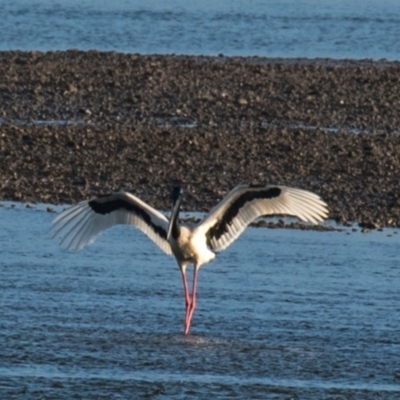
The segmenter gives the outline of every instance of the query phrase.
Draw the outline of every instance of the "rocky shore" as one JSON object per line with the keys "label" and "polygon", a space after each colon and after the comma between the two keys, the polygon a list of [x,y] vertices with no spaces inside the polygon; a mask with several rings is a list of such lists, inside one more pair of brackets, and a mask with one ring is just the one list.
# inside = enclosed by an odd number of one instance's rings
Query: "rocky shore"
{"label": "rocky shore", "polygon": [[400,63],[383,61],[287,60],[248,58],[169,56],[148,56],[115,53],[69,51],[48,53],[30,52],[0,52],[0,198],[6,200],[57,203],[71,203],[114,190],[129,190],[157,208],[168,209],[170,187],[179,182],[188,193],[183,207],[188,210],[209,210],[231,188],[239,183],[269,183],[300,187],[320,194],[329,205],[330,217],[340,222],[353,221],[369,227],[400,226]]}

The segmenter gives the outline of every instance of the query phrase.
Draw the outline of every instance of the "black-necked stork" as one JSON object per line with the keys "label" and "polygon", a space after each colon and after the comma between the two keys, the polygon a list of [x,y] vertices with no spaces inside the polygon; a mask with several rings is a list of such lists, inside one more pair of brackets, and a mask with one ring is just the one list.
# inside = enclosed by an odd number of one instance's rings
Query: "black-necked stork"
{"label": "black-necked stork", "polygon": [[[239,185],[229,192],[223,200],[200,222],[180,224],[178,217],[183,191],[176,186],[172,191],[172,210],[170,220],[158,211],[128,192],[119,192],[83,201],[63,211],[53,221],[53,236],[61,239],[61,246],[71,250],[79,250],[93,242],[99,233],[117,224],[129,224],[137,227],[159,246],[166,254],[175,256],[182,275],[186,308],[184,333],[188,334],[196,303],[196,287],[198,270],[204,264],[214,259],[217,253],[223,250],[236,240],[249,224],[260,216],[273,215],[285,215],[296,216],[302,220],[317,223],[328,216],[327,204],[318,195],[304,190],[282,186]],[[189,293],[186,276],[186,269],[189,263],[194,265],[192,297]]]}

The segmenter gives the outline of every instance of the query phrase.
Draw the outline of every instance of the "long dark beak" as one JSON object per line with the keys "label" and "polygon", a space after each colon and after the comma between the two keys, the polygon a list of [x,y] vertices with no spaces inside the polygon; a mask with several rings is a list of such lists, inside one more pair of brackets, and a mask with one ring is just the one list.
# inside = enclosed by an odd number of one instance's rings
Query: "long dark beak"
{"label": "long dark beak", "polygon": [[168,228],[167,235],[167,241],[168,241],[171,235],[173,227],[177,222],[177,219],[181,201],[181,197],[178,197],[178,198],[174,200],[172,207],[171,215]]}

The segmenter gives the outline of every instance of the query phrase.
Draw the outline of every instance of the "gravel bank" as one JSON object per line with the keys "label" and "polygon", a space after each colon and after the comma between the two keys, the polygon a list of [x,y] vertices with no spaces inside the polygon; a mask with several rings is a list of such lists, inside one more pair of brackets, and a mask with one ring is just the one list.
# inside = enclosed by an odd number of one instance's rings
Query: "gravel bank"
{"label": "gravel bank", "polygon": [[245,182],[282,184],[304,188],[320,194],[329,204],[331,217],[341,222],[355,221],[368,226],[400,226],[400,63],[345,60],[277,60],[257,58],[194,57],[184,56],[146,56],[111,53],[69,51],[48,53],[2,52],[0,59],[0,198],[32,202],[71,203],[109,191],[121,189],[131,191],[158,208],[169,209],[169,190],[174,183],[181,183],[187,192],[185,208],[189,210],[208,210],[234,185]]}

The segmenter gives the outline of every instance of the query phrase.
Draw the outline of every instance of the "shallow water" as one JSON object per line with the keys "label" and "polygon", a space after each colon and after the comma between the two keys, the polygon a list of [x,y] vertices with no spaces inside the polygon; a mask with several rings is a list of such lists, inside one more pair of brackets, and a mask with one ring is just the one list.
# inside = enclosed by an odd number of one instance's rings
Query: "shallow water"
{"label": "shallow water", "polygon": [[200,2],[147,0],[115,0],[111,2],[104,0],[2,0],[0,4],[0,50],[63,50],[72,48],[106,50],[134,53],[156,53],[248,55],[282,57],[383,58],[398,60],[400,52],[400,2],[393,0],[346,1],[294,0],[265,1],[255,0],[204,0]]}
{"label": "shallow water", "polygon": [[78,253],[63,251],[49,236],[49,225],[56,214],[46,212],[44,205],[29,209],[19,206],[14,209],[0,207],[0,300],[2,316],[0,320],[0,399],[76,399],[186,398],[319,399],[323,398],[400,399],[400,297],[399,236],[392,230],[368,233],[321,232],[280,229],[247,229],[243,236],[211,264],[202,268],[199,275],[198,305],[189,337],[183,336],[184,301],[180,275],[173,259],[163,255],[140,231],[127,227],[117,227],[101,235],[93,245]]}

